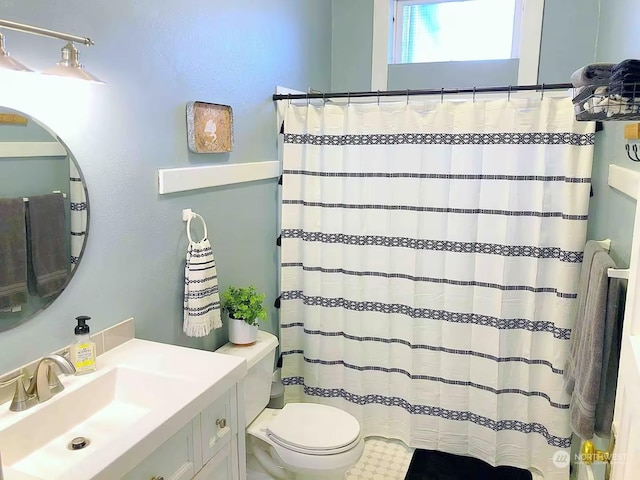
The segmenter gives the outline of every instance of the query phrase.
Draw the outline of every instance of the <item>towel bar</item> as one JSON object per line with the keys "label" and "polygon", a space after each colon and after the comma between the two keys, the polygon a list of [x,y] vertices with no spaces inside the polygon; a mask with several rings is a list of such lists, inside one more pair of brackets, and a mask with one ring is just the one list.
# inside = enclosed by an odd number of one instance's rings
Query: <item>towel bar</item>
{"label": "towel bar", "polygon": [[609,239],[604,239],[606,240],[597,241],[597,242],[604,250],[609,251],[610,251],[611,245],[611,240]]}
{"label": "towel bar", "polygon": [[630,270],[628,269],[619,269],[609,268],[607,272],[609,278],[613,278],[628,279]]}
{"label": "towel bar", "polygon": [[[63,198],[67,198],[67,194],[62,192],[58,190],[51,193],[56,194],[62,194]],[[23,197],[23,201],[26,202],[30,201],[29,200],[29,198],[27,197]]]}

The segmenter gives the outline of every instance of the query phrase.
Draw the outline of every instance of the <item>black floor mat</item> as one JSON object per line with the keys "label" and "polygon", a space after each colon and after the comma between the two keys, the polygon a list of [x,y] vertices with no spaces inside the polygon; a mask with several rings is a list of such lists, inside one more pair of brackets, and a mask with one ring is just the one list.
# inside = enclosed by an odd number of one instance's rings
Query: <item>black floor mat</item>
{"label": "black floor mat", "polygon": [[415,449],[405,480],[532,480],[531,473],[525,470],[513,467],[493,467],[483,461],[473,458],[429,450]]}

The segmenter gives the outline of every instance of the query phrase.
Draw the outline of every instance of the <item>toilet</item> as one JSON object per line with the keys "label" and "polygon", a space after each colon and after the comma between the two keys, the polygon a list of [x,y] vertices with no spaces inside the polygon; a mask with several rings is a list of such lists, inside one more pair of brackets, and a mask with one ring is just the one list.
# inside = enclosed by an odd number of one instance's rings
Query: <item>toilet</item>
{"label": "toilet", "polygon": [[281,409],[268,409],[275,354],[278,341],[275,336],[267,332],[260,331],[256,343],[250,346],[237,346],[229,343],[218,349],[217,353],[239,356],[247,360],[248,373],[244,381],[245,410],[247,442],[247,479],[252,480],[287,479],[292,480],[318,480],[343,479],[346,472],[357,463],[364,450],[364,442],[358,420],[347,412],[331,406],[308,403],[288,403]]}

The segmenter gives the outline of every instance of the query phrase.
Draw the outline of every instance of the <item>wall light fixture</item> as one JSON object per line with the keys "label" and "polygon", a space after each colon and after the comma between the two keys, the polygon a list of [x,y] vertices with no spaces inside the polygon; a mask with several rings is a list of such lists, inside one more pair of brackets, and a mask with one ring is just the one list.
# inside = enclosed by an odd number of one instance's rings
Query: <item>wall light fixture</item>
{"label": "wall light fixture", "polygon": [[[89,37],[82,37],[61,32],[46,29],[31,25],[0,19],[0,28],[4,28],[21,32],[55,38],[67,41],[66,45],[61,50],[62,54],[62,58],[56,65],[49,69],[42,72],[44,74],[79,79],[96,83],[105,83],[84,69],[83,65],[79,63],[79,59],[78,50],[73,42],[81,43],[88,47],[95,44]],[[0,32],[0,69],[27,72],[33,71],[10,56],[5,47],[3,34]]]}

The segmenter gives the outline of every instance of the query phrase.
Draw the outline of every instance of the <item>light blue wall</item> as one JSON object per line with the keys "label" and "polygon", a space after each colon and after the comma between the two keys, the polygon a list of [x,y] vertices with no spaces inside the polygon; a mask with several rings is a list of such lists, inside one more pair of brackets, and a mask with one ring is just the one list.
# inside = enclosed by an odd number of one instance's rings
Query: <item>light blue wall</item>
{"label": "light blue wall", "polygon": [[[0,373],[71,342],[75,315],[90,314],[94,332],[133,316],[139,337],[211,350],[227,340],[226,327],[204,339],[187,339],[181,332],[183,273],[186,239],[181,209],[191,208],[205,217],[217,258],[221,288],[231,284],[252,284],[266,293],[269,306],[276,296],[276,180],[160,196],[157,189],[157,168],[277,160],[275,108],[270,96],[277,84],[304,90],[310,85],[327,91],[331,83],[331,3],[325,0],[247,0],[137,1],[31,0],[27,2],[0,0],[0,17],[92,37],[97,44],[92,48],[80,47],[82,61],[93,74],[106,81],[106,85],[85,85],[48,77],[0,77],[0,104],[30,113],[57,132],[74,153],[86,176],[91,204],[91,229],[85,256],[70,286],[50,308],[25,324],[0,335]],[[185,103],[196,100],[229,104],[234,108],[235,148],[230,155],[200,155],[187,152],[185,117]],[[63,42],[7,31],[7,46],[13,56],[35,69],[45,69],[55,62]],[[276,312],[271,308],[267,330],[276,331]]]}
{"label": "light blue wall", "polygon": [[[571,73],[581,66],[593,61],[598,20],[598,0],[545,0],[539,75],[539,81],[545,83],[568,82]],[[333,0],[334,17],[348,11],[348,22],[334,18],[332,89],[337,90],[370,90],[370,75],[365,75],[359,70],[354,72],[353,58],[370,59],[372,50],[373,14],[373,1]],[[517,61],[500,62],[456,62],[398,65],[389,65],[388,76],[388,90],[426,88],[503,85],[517,84]],[[362,12],[358,17],[356,10]]]}
{"label": "light blue wall", "polygon": [[373,22],[373,0],[332,0],[332,52],[331,91],[342,91],[369,90],[371,85],[372,52],[373,38],[372,34]]}
{"label": "light blue wall", "polygon": [[609,0],[545,0],[539,71],[539,83],[562,83],[569,82],[571,74],[577,69],[594,61],[595,49],[599,16],[598,3],[608,4]]}
{"label": "light blue wall", "polygon": [[456,62],[444,62],[388,65],[388,90],[417,89],[436,89],[440,88],[506,85],[517,85],[518,67],[518,60],[507,60]]}
{"label": "light blue wall", "polygon": [[[604,131],[597,134],[593,173],[593,186],[595,194],[590,203],[590,215],[588,237],[594,239],[612,238],[611,256],[622,267],[628,267],[629,263],[636,201],[608,187],[607,182],[609,164],[614,163],[629,169],[640,170],[640,164],[629,160],[624,149],[625,141],[623,136],[624,122],[604,122]],[[597,55],[598,61],[616,62],[629,58],[640,58],[640,48],[637,43],[640,38],[636,24],[636,20],[640,14],[640,5],[624,0],[607,0],[601,17]]]}

